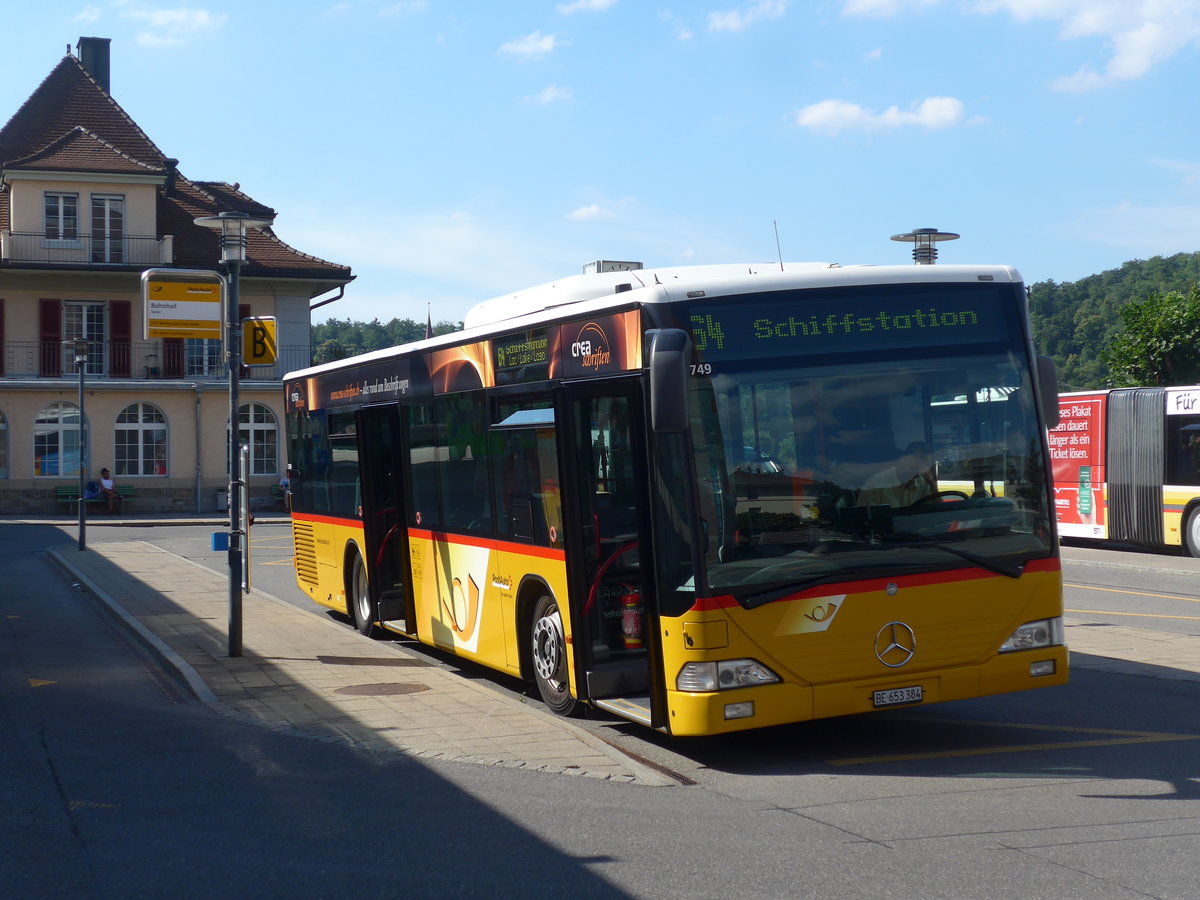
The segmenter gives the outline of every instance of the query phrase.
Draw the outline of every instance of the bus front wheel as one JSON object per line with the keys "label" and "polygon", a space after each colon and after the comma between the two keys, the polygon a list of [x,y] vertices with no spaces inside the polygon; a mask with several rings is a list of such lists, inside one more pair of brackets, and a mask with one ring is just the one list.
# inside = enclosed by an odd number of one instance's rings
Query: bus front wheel
{"label": "bus front wheel", "polygon": [[580,703],[570,695],[567,652],[562,617],[556,601],[552,596],[542,595],[535,604],[530,631],[530,642],[535,683],[545,704],[554,713],[564,716],[577,715],[581,710]]}
{"label": "bus front wheel", "polygon": [[1184,547],[1188,555],[1192,557],[1200,557],[1200,505],[1192,509],[1186,516],[1184,531]]}
{"label": "bus front wheel", "polygon": [[359,553],[355,553],[351,570],[351,579],[349,605],[350,615],[357,630],[363,635],[370,636],[374,630],[374,617],[370,597],[366,568]]}

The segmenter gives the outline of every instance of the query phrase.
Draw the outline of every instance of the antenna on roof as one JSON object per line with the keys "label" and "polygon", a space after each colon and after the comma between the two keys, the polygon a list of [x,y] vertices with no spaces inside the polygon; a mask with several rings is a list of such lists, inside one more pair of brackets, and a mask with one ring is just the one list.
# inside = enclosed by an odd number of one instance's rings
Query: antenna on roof
{"label": "antenna on roof", "polygon": [[911,232],[892,235],[891,240],[901,242],[909,242],[914,244],[912,252],[914,263],[918,265],[936,265],[937,253],[936,242],[954,240],[961,236],[956,233],[944,233],[935,228],[916,228]]}
{"label": "antenna on roof", "polygon": [[781,272],[784,271],[784,268],[778,229],[777,220],[773,219],[773,222],[777,247],[777,253]]}

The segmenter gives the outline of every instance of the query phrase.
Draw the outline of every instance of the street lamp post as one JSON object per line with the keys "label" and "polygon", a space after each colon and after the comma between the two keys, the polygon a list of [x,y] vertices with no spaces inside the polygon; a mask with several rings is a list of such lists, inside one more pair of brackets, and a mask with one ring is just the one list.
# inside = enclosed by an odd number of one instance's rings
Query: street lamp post
{"label": "street lamp post", "polygon": [[79,411],[78,462],[78,550],[86,550],[86,505],[85,490],[86,468],[85,464],[87,447],[84,406],[85,402],[85,375],[88,356],[89,341],[83,338],[62,341],[64,348],[69,348],[73,354],[78,373],[78,407]]}
{"label": "street lamp post", "polygon": [[223,212],[218,215],[196,218],[195,224],[219,230],[222,261],[227,267],[229,286],[226,316],[226,356],[228,367],[229,399],[229,489],[228,493],[229,517],[229,543],[228,552],[229,600],[228,656],[236,658],[242,656],[242,539],[245,533],[242,525],[241,490],[243,483],[240,461],[238,418],[239,410],[239,386],[242,351],[241,346],[241,325],[239,313],[239,288],[240,268],[246,257],[246,228],[269,225],[271,220],[254,218],[243,212]]}

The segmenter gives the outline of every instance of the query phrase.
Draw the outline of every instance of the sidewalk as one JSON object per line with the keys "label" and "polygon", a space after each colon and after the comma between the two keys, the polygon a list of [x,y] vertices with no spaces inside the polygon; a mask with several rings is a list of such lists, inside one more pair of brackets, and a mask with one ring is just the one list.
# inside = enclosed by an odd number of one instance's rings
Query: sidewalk
{"label": "sidewalk", "polygon": [[[397,644],[367,641],[351,630],[256,590],[243,599],[243,656],[228,657],[228,577],[143,541],[90,543],[88,550],[64,549],[49,551],[55,560],[187,683],[194,696],[223,714],[309,738],[348,743],[368,750],[401,752],[418,757],[518,768],[652,785],[677,783],[566,720],[502,695]],[[1173,679],[1200,680],[1200,637],[1103,624],[1083,615],[1066,616],[1072,667]],[[1178,560],[1181,567],[1200,569],[1200,560]]]}
{"label": "sidewalk", "polygon": [[396,751],[422,758],[467,762],[653,785],[668,785],[676,782],[630,758],[568,721],[501,695],[398,645],[365,640],[353,631],[256,590],[243,596],[243,656],[228,657],[229,589],[226,577],[144,541],[90,543],[87,550],[63,549],[49,551],[53,559],[100,600],[168,666],[178,672],[198,699],[225,715],[308,737],[379,751]]}

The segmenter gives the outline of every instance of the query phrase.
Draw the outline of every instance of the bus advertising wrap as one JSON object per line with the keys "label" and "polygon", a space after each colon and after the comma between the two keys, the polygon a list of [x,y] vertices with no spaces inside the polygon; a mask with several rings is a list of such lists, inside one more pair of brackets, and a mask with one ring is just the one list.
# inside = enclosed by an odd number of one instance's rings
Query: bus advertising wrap
{"label": "bus advertising wrap", "polygon": [[637,370],[642,366],[642,325],[638,309],[511,333],[494,339],[386,358],[362,365],[350,371],[317,375],[286,386],[287,409],[294,412],[377,403],[520,383],[530,383],[562,378],[587,378]]}
{"label": "bus advertising wrap", "polygon": [[1063,395],[1059,402],[1060,425],[1048,432],[1050,456],[1053,470],[1055,507],[1060,533],[1065,536],[1103,539],[1107,537],[1106,509],[1103,495],[1105,480],[1105,427],[1106,393],[1080,395]]}

